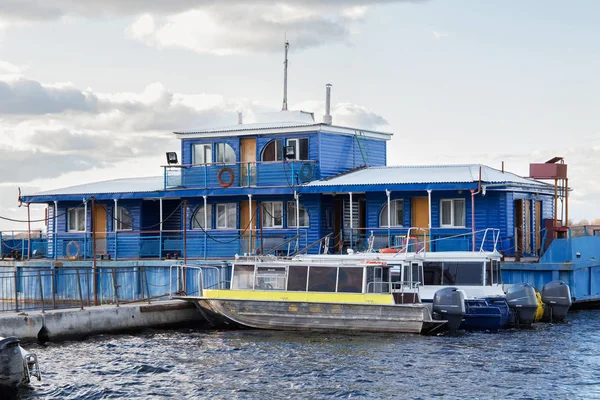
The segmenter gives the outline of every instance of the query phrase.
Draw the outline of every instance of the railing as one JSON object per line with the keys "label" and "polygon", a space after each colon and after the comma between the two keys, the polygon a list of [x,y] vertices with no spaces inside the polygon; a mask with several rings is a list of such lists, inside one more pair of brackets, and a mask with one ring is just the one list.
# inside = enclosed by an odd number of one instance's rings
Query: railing
{"label": "railing", "polygon": [[[169,269],[169,276],[173,278],[173,271],[177,272],[175,281],[171,280],[169,288],[169,296],[171,299],[175,295],[179,295],[190,296],[195,294],[199,296],[203,296],[203,291],[207,289],[214,289],[212,288],[222,289],[225,285],[227,281],[222,279],[223,269],[215,266],[203,266],[185,265],[172,265]],[[197,280],[195,281],[189,279],[195,272]],[[203,273],[206,271],[211,272],[207,274]],[[175,291],[174,288],[174,282],[175,284]]]}
{"label": "railing", "polygon": [[312,160],[286,160],[275,162],[244,162],[176,165],[164,166],[164,189],[181,188],[198,188],[203,189],[207,188],[232,187],[265,186],[296,186],[314,180],[320,179],[320,174],[318,161]]}
{"label": "railing", "polygon": [[89,268],[14,268],[7,267],[0,269],[0,312],[5,311],[16,312],[34,310],[46,311],[51,309],[78,308],[110,304],[117,306],[125,303],[165,299],[170,295],[168,289],[172,285],[170,271],[168,267],[99,267],[95,269]]}

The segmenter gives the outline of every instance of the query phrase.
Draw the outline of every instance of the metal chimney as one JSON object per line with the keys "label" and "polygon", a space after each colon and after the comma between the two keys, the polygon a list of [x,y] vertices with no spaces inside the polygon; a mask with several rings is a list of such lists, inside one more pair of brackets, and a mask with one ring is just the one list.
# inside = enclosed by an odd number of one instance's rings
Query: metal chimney
{"label": "metal chimney", "polygon": [[238,111],[238,124],[243,124],[243,116],[242,111]]}
{"label": "metal chimney", "polygon": [[326,95],[325,110],[325,114],[323,117],[323,123],[329,125],[333,124],[332,123],[332,117],[330,113],[331,103],[331,89],[332,85],[327,83],[326,88]]}
{"label": "metal chimney", "polygon": [[288,55],[289,43],[286,39],[285,45],[285,49],[284,70],[284,91],[283,100],[282,111],[286,111],[288,109],[287,102],[287,79],[288,59]]}

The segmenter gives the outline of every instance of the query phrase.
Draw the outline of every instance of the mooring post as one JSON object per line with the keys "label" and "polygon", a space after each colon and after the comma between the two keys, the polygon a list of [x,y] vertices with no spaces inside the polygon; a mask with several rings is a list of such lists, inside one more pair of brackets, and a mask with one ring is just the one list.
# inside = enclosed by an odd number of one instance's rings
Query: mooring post
{"label": "mooring post", "polygon": [[41,272],[38,268],[38,279],[40,295],[41,303],[41,312],[43,313],[45,312],[44,303],[43,288],[41,274]]}

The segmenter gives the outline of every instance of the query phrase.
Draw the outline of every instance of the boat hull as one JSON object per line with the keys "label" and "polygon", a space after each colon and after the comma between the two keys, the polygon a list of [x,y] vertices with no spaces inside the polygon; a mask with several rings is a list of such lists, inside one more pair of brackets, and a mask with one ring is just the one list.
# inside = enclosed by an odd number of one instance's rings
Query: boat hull
{"label": "boat hull", "polygon": [[25,378],[25,373],[23,355],[17,338],[13,337],[6,338],[0,338],[0,388],[13,388],[19,385]]}
{"label": "boat hull", "polygon": [[433,321],[427,306],[420,304],[392,305],[333,303],[322,303],[246,300],[214,298],[197,298],[193,301],[207,319],[215,325],[236,325],[253,328],[276,330],[319,331],[370,332],[409,333],[426,333],[445,324],[445,321]]}

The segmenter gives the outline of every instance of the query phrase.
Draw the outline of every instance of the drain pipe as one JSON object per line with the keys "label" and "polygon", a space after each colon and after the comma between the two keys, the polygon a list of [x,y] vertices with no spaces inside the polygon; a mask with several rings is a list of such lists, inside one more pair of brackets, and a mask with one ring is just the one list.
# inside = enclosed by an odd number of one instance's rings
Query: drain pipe
{"label": "drain pipe", "polygon": [[353,242],[353,193],[351,192],[349,192],[350,210],[350,248],[352,248]]}
{"label": "drain pipe", "polygon": [[207,196],[203,194],[204,210],[204,258],[206,261],[207,255],[207,235],[206,230],[210,228],[210,223],[207,219],[208,217],[207,200]]}
{"label": "drain pipe", "polygon": [[388,230],[388,247],[392,247],[391,242],[391,202],[390,198],[391,192],[390,190],[386,189],[387,203],[387,216],[388,222],[387,226]]}
{"label": "drain pipe", "polygon": [[[428,250],[432,250],[432,246],[430,245],[434,242],[432,242],[432,189],[428,189],[427,191],[428,195],[428,224],[430,249]],[[427,251],[426,244],[425,246],[425,251]]]}

